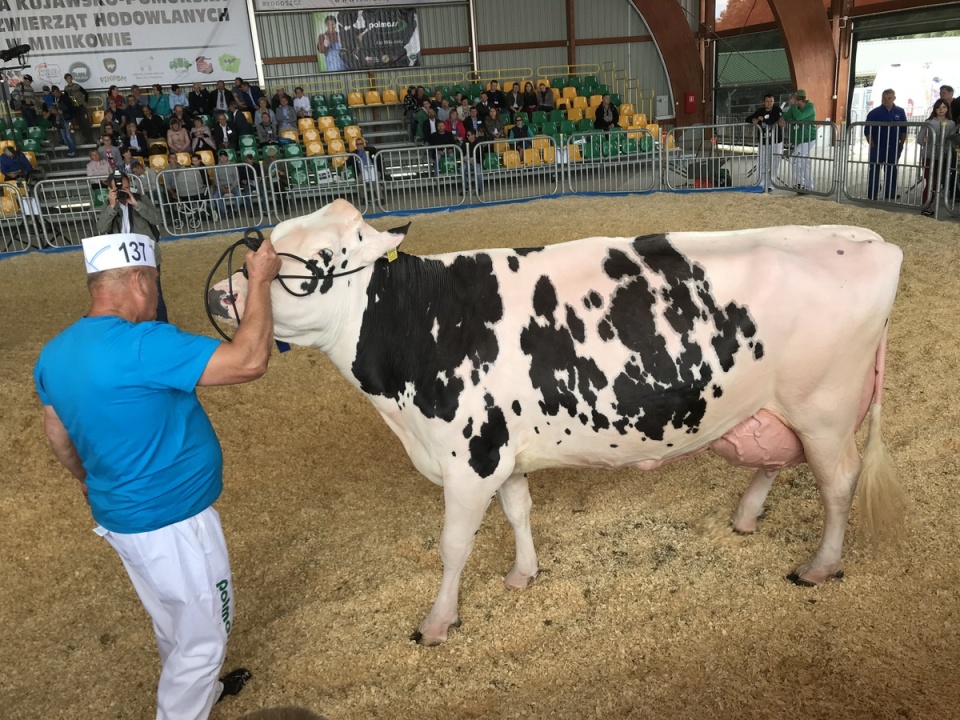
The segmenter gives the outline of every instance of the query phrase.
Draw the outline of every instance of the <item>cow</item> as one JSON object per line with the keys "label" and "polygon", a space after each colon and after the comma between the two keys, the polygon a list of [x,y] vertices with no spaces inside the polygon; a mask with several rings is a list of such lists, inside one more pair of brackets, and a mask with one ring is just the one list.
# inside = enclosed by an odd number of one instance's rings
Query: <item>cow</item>
{"label": "cow", "polygon": [[[444,574],[438,596],[413,638],[426,645],[445,642],[450,626],[459,626],[459,580],[488,504],[496,495],[516,537],[516,559],[505,579],[507,588],[524,589],[538,574],[527,472],[559,466],[654,468],[708,450],[755,473],[731,520],[734,532],[753,533],[777,471],[806,461],[813,471],[824,507],[825,526],[818,550],[787,577],[801,585],[816,585],[841,575],[841,547],[859,477],[865,519],[870,526],[894,527],[902,518],[899,490],[880,432],[886,327],[898,285],[902,251],[873,232],[853,227],[777,227],[729,232],[673,233],[623,238],[596,237],[537,248],[481,250],[420,257],[396,251],[407,229],[383,232],[371,227],[349,202],[338,200],[312,214],[279,223],[271,238],[285,265],[271,291],[276,339],[324,351],[347,379],[370,399],[422,475],[444,488],[445,514],[440,546]],[[208,291],[211,312],[242,321],[246,282],[239,272]],[[862,462],[854,434],[869,412],[868,437]]]}

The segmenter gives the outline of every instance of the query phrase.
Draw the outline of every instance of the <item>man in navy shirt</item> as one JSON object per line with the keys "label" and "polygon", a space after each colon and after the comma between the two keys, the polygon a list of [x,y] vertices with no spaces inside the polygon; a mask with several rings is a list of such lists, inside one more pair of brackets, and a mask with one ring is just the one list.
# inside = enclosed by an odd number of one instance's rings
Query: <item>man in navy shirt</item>
{"label": "man in navy shirt", "polygon": [[884,174],[884,186],[883,199],[888,200],[895,199],[898,170],[897,164],[907,135],[905,126],[873,125],[869,123],[894,123],[907,121],[905,111],[894,104],[896,97],[894,89],[885,89],[882,94],[882,104],[868,113],[864,133],[870,146],[869,157],[868,200],[877,200],[878,190],[881,168]]}
{"label": "man in navy shirt", "polygon": [[215,701],[241,690],[251,674],[242,668],[218,680],[235,617],[232,578],[219,516],[212,506],[222,490],[222,454],[216,434],[196,395],[196,386],[227,385],[255,380],[266,372],[273,332],[269,289],[281,263],[268,240],[246,258],[250,290],[243,319],[231,344],[187,333],[170,324],[155,322],[158,289],[154,239],[141,234],[121,233],[82,240],[92,304],[87,314],[46,344],[33,370],[37,392],[43,404],[45,431],[55,456],[80,483],[101,536],[117,551],[141,600],[153,621],[162,663],[157,695],[157,720],[206,720]]}

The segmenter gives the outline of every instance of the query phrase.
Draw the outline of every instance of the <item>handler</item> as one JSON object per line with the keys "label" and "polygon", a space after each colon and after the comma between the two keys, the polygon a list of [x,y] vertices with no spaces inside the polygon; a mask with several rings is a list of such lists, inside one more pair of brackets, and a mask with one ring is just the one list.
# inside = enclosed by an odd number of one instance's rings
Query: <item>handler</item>
{"label": "handler", "polygon": [[216,434],[196,395],[195,387],[236,384],[253,380],[266,373],[273,333],[269,288],[281,264],[269,240],[245,257],[249,281],[246,312],[232,344],[186,333],[172,325],[154,321],[157,304],[157,272],[153,239],[130,232],[83,239],[88,285],[92,300],[89,312],[44,346],[34,370],[37,391],[43,404],[45,431],[56,458],[78,479],[98,527],[94,530],[117,551],[144,606],[152,619],[162,662],[157,698],[157,720],[206,720],[215,701],[240,691],[251,675],[241,668],[218,680],[235,615],[232,580],[226,547],[217,511],[212,506],[222,490],[222,453]]}

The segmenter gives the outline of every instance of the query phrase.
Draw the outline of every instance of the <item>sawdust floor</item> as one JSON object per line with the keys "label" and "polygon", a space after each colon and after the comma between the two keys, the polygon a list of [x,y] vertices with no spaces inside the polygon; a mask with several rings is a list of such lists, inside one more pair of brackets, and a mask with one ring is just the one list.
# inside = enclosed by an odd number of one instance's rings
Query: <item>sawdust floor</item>
{"label": "sawdust floor", "polygon": [[[845,550],[846,579],[813,590],[794,587],[782,577],[815,549],[822,526],[821,504],[806,467],[781,474],[757,535],[741,539],[708,531],[733,510],[750,474],[706,455],[656,472],[549,470],[531,476],[534,532],[543,572],[528,592],[508,592],[501,582],[513,559],[513,537],[497,505],[491,506],[462,580],[461,627],[444,647],[423,649],[407,639],[431,605],[440,582],[441,490],[417,475],[396,439],[362,396],[318,352],[299,349],[273,359],[267,377],[251,385],[200,391],[224,447],[226,487],[220,502],[239,601],[227,667],[248,666],[256,676],[243,694],[214,708],[214,720],[276,705],[303,705],[329,718],[787,718],[960,718],[960,558],[960,384],[959,241],[957,224],[803,198],[716,194],[555,200],[416,217],[404,250],[425,253],[498,245],[527,246],[588,236],[744,228],[784,223],[862,225],[903,246],[906,257],[889,339],[884,434],[912,503],[903,553],[872,555],[857,532],[856,506]],[[80,255],[65,253],[0,261],[0,456],[4,465],[0,493],[0,716],[6,719],[151,718],[159,666],[152,629],[114,552],[98,536],[75,482],[55,463],[44,441],[30,370],[43,343],[86,310]],[[200,304],[204,278],[229,237],[165,244],[164,284],[173,319],[187,330],[210,333]],[[372,223],[384,229],[396,223],[387,217]]]}

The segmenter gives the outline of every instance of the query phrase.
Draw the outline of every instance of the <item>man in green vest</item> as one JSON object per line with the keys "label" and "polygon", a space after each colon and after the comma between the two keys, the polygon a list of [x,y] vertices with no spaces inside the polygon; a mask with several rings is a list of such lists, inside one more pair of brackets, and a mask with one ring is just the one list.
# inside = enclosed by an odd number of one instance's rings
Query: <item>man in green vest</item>
{"label": "man in green vest", "polygon": [[782,114],[779,124],[783,128],[789,121],[788,137],[792,146],[791,161],[794,184],[799,195],[814,190],[814,179],[812,174],[810,157],[817,139],[816,112],[814,104],[808,100],[804,89],[798,89],[791,98],[789,107]]}

